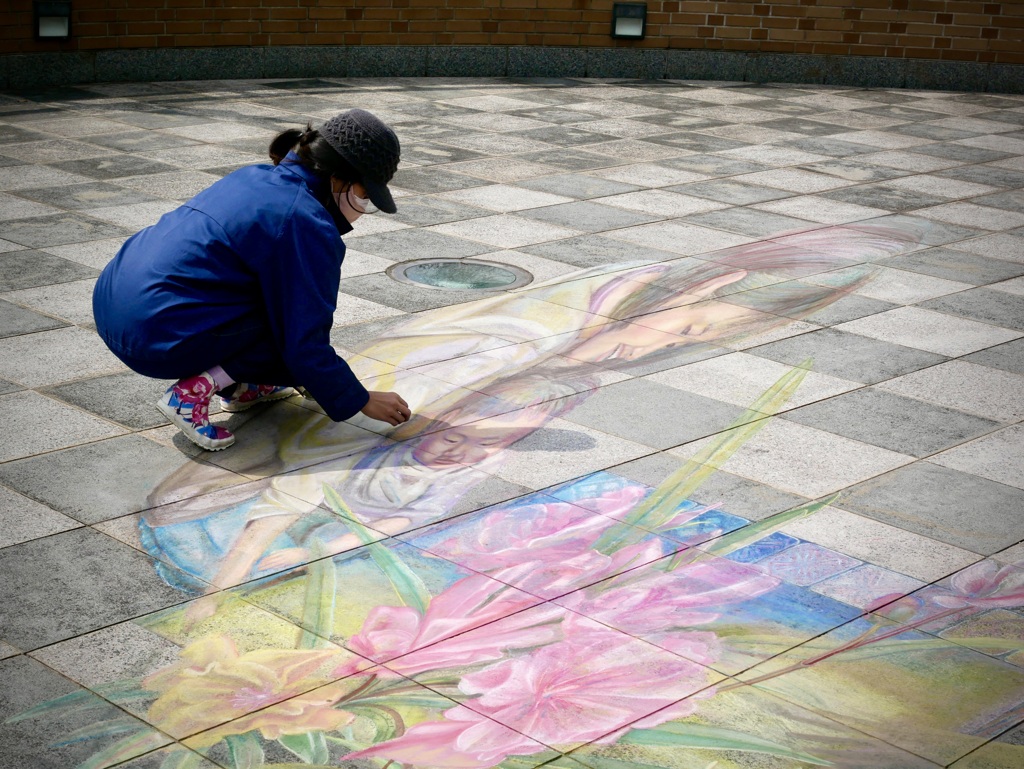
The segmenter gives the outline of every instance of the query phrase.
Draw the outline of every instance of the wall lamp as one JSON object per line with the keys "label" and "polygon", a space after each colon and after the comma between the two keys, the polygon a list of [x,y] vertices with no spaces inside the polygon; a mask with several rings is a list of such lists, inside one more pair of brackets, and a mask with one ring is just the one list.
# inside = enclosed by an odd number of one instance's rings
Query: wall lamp
{"label": "wall lamp", "polygon": [[33,11],[35,34],[37,40],[65,40],[70,38],[71,1],[42,1],[36,0],[33,4]]}
{"label": "wall lamp", "polygon": [[613,8],[612,30],[611,37],[616,38],[641,39],[645,36],[646,16],[646,3],[614,3]]}

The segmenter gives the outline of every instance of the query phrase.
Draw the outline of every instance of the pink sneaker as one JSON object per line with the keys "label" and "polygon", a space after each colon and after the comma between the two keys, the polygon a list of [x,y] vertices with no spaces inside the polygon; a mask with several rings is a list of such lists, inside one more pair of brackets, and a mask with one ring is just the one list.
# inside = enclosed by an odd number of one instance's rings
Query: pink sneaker
{"label": "pink sneaker", "polygon": [[235,441],[234,435],[224,428],[211,424],[209,420],[209,405],[216,386],[212,378],[204,372],[200,375],[180,380],[169,388],[157,404],[157,408],[191,441],[205,450],[212,451],[222,450],[232,445]]}
{"label": "pink sneaker", "polygon": [[288,386],[258,385],[243,383],[239,382],[230,398],[221,398],[221,408],[228,412],[237,412],[245,410],[259,403],[270,402],[290,397],[296,394],[296,390]]}

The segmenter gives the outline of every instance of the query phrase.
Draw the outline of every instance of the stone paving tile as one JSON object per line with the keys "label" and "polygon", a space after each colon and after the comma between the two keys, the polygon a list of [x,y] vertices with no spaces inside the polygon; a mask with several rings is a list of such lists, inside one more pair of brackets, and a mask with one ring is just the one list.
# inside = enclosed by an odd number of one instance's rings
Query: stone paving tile
{"label": "stone paving tile", "polygon": [[1019,488],[1024,488],[1024,426],[1015,425],[945,451],[930,458],[931,462],[946,467],[966,472],[1001,483]]}
{"label": "stone paving tile", "polygon": [[1024,275],[1024,263],[1018,264],[1001,259],[983,256],[961,250],[964,245],[971,241],[956,244],[957,248],[934,248],[892,257],[881,262],[884,266],[972,285],[985,285]]}
{"label": "stone paving tile", "polygon": [[38,203],[13,195],[5,193],[0,193],[0,220],[11,220],[37,216],[46,216],[60,213],[61,209]]}
{"label": "stone paving tile", "polygon": [[784,527],[781,531],[899,573],[927,582],[932,582],[955,572],[977,561],[977,554],[905,530],[836,508],[826,507],[809,517]]}
{"label": "stone paving tile", "polygon": [[974,254],[992,257],[1003,260],[1015,262],[1024,262],[1024,236],[1024,231],[1019,229],[1008,233],[994,234],[963,241],[955,244],[956,250],[967,251]]}
{"label": "stone paving tile", "polygon": [[413,228],[348,238],[347,244],[359,251],[374,255],[388,257],[388,255],[403,254],[416,255],[412,258],[422,258],[426,256],[458,258],[479,255],[491,249],[481,244],[474,243],[462,238],[453,237],[437,231]]}
{"label": "stone paving tile", "polygon": [[[520,185],[515,186],[500,184],[488,185],[490,186],[443,193],[440,198],[480,208],[478,215],[485,216],[491,211],[498,211],[503,213],[572,202],[573,198],[524,188]],[[471,217],[473,209],[464,205],[457,208],[453,207],[451,217],[436,221],[415,221],[410,223],[421,225],[442,223],[446,221],[454,221]],[[402,200],[402,206],[397,216],[401,216],[411,203],[415,206],[415,199]],[[425,199],[425,204],[438,205],[429,199]]]}
{"label": "stone paving tile", "polygon": [[[720,466],[726,471],[798,495],[815,498],[835,492],[913,461],[910,456],[873,446],[838,435],[782,420],[771,420],[761,431]],[[690,458],[707,445],[708,438],[671,450],[674,455]]]}
{"label": "stone paving tile", "polygon": [[1007,293],[1016,296],[1020,296],[1024,295],[1024,277],[1018,277],[991,285],[992,290]]}
{"label": "stone paving tile", "polygon": [[552,172],[552,167],[540,163],[522,160],[514,157],[502,157],[458,163],[449,165],[445,168],[454,173],[463,174],[498,183],[512,183],[518,181],[540,177]]}
{"label": "stone paving tile", "polygon": [[901,307],[838,325],[837,330],[858,334],[904,346],[955,357],[1009,341],[1019,336],[1020,332],[955,317],[945,313],[916,307]]}
{"label": "stone paving tile", "polygon": [[157,575],[152,559],[104,535],[85,527],[16,545],[0,550],[0,566],[7,577],[0,586],[3,622],[3,638],[19,648],[31,650],[185,601],[184,595],[163,582]]}
{"label": "stone paving tile", "polygon": [[[59,246],[48,246],[38,254],[42,255],[35,258],[41,259],[49,255],[56,256],[73,263],[93,268],[91,272],[87,273],[83,272],[76,277],[67,277],[71,280],[88,277],[95,277],[116,254],[127,238],[122,236],[109,239],[103,239]],[[59,265],[58,269],[66,269],[64,265]],[[54,282],[63,282],[63,280],[58,280]]]}
{"label": "stone paving tile", "polygon": [[682,194],[706,198],[733,205],[744,205],[763,202],[787,197],[791,193],[773,188],[733,181],[728,179],[718,180],[679,185],[668,189]]}
{"label": "stone paving tile", "polygon": [[125,429],[29,390],[11,392],[0,396],[0,417],[5,425],[5,440],[0,451],[0,461],[7,461],[40,453],[123,434]]}
{"label": "stone paving tile", "polygon": [[[803,170],[819,173],[854,182],[883,182],[903,176],[905,172],[882,166],[867,166],[858,159],[852,160],[826,160],[815,163],[807,163],[803,166]],[[824,198],[837,197],[843,191],[852,194],[867,186],[859,184],[853,188],[842,187],[838,189],[828,190],[821,194]]]}
{"label": "stone paving tile", "polygon": [[[517,248],[543,242],[556,240],[581,234],[581,228],[573,229],[555,224],[533,221],[527,218],[536,214],[535,209],[522,212],[522,216],[506,215],[492,216],[435,226],[425,232],[432,232],[486,244],[491,247],[508,248]],[[588,205],[582,203],[566,205]]]}
{"label": "stone paving tile", "polygon": [[566,198],[583,200],[633,191],[637,189],[636,185],[600,178],[594,175],[582,174],[555,174],[536,179],[521,181],[514,186]]}
{"label": "stone paving tile", "polygon": [[125,370],[123,364],[113,356],[95,333],[72,327],[0,339],[0,377],[31,387],[55,384],[86,376],[93,376]]}
{"label": "stone paving tile", "polygon": [[954,360],[900,376],[879,384],[880,388],[894,393],[935,403],[1004,422],[1014,422],[1024,418],[1024,377],[1007,371],[958,360]]}
{"label": "stone paving tile", "polygon": [[[709,477],[694,493],[691,498],[697,503],[712,506],[749,520],[760,520],[775,514],[798,507],[807,501],[805,497],[780,490],[771,486],[720,470]],[[684,460],[662,451],[609,469],[617,475],[655,487],[683,466]]]}
{"label": "stone paving tile", "polygon": [[1024,297],[1001,291],[997,291],[986,288],[977,288],[921,302],[921,307],[954,315],[973,319],[1000,327],[1024,331]]}
{"label": "stone paving tile", "polygon": [[0,299],[0,338],[9,336],[13,336],[63,327],[68,324],[60,320],[40,314]]}
{"label": "stone paving tile", "polygon": [[715,228],[744,235],[754,239],[765,239],[782,234],[809,229],[816,225],[807,220],[758,210],[751,208],[736,208],[723,211],[714,211],[685,217],[683,221],[705,227]]}
{"label": "stone paving tile", "polygon": [[881,226],[894,228],[899,231],[904,229],[914,233],[915,240],[924,245],[935,246],[949,244],[986,234],[983,230],[946,223],[907,214],[894,214],[888,216],[856,223],[849,226],[856,228],[864,226],[871,227]]}
{"label": "stone paving tile", "polygon": [[602,235],[587,235],[571,238],[567,238],[518,248],[522,252],[548,258],[582,268],[595,267],[610,264],[629,262],[657,262],[677,258],[678,255],[664,250],[627,243]]}
{"label": "stone paving tile", "polygon": [[1001,423],[868,387],[787,412],[783,417],[792,421],[915,457],[924,457],[999,428]]}
{"label": "stone paving tile", "polygon": [[641,246],[673,252],[682,255],[692,255],[710,252],[750,242],[756,238],[734,232],[725,232],[708,227],[698,226],[684,222],[668,221],[611,231],[608,236]]}
{"label": "stone paving tile", "polygon": [[748,349],[751,354],[795,366],[808,358],[812,359],[812,369],[842,379],[871,384],[879,382],[946,361],[944,356],[845,332],[838,329],[825,329]]}
{"label": "stone paving tile", "polygon": [[682,170],[668,166],[667,161],[660,163],[636,163],[626,166],[618,166],[607,169],[597,169],[589,172],[590,176],[627,184],[634,187],[658,188],[705,179],[707,175],[686,170]]}
{"label": "stone paving tile", "polygon": [[[176,452],[136,435],[129,435],[0,464],[0,481],[11,488],[83,523],[95,523],[179,499],[183,496],[241,484],[245,478],[215,466],[203,463],[188,463]],[[192,485],[170,491],[163,491],[159,483],[180,466],[190,475]],[[131,464],[133,470],[130,476],[110,472],[110,468]],[[75,489],[75,493],[69,494],[67,489]]]}
{"label": "stone paving tile", "polygon": [[86,277],[95,277],[99,272],[82,264],[57,257],[42,251],[10,251],[0,255],[0,292],[4,292],[80,280]]}
{"label": "stone paving tile", "polygon": [[673,168],[698,174],[708,177],[722,177],[753,173],[765,170],[768,167],[764,164],[731,157],[702,153],[666,160],[663,164]]}
{"label": "stone paving tile", "polygon": [[[664,371],[647,377],[647,381],[655,382],[746,408],[772,385],[792,369],[786,365],[742,352],[736,352]],[[860,383],[849,381],[810,371],[805,376],[796,392],[786,401],[785,408],[792,409],[861,387]]]}
{"label": "stone paving tile", "polygon": [[937,172],[937,176],[976,183],[992,185],[1004,188],[1018,188],[1024,184],[1024,173],[1012,170],[1002,169],[985,165],[969,165]]}
{"label": "stone paving tile", "polygon": [[852,203],[829,200],[820,196],[808,195],[756,204],[752,207],[761,210],[823,223],[838,224],[867,219],[886,214],[886,210]]}
{"label": "stone paving tile", "polygon": [[[602,198],[595,200],[565,203],[520,211],[520,217],[557,226],[569,230],[565,235],[574,235],[580,232],[598,232],[635,226],[661,219],[669,215],[661,212],[637,210],[636,208],[619,205],[618,200],[621,196],[610,198]],[[559,233],[552,230],[552,237],[545,237],[544,240],[555,240]],[[537,234],[543,234],[545,230],[540,230]],[[495,245],[509,246],[496,242]],[[643,193],[628,193],[634,195]]]}
{"label": "stone paving tile", "polygon": [[[98,182],[58,187],[18,190],[17,196],[71,210],[83,210],[152,201],[158,199],[148,192],[148,185],[151,179],[147,178],[147,186],[138,190],[104,182]],[[4,218],[19,218],[14,216]]]}
{"label": "stone paving tile", "polygon": [[27,219],[11,220],[0,222],[0,237],[31,248],[41,248],[85,241],[131,235],[132,231],[99,220],[78,215],[79,214],[63,214],[40,216]]}
{"label": "stone paving tile", "polygon": [[991,230],[1005,230],[1024,225],[1024,214],[1014,211],[1005,211],[1001,209],[965,202],[958,202],[939,205],[920,209],[917,213],[922,216],[940,221]]}
{"label": "stone paving tile", "polygon": [[[123,177],[147,175],[178,170],[177,165],[129,154],[121,154],[105,157],[52,163],[54,171],[64,171],[69,180],[77,181],[117,179]],[[50,180],[49,187],[62,183],[59,176]],[[38,187],[44,186],[44,183],[34,183],[26,186]]]}
{"label": "stone paving tile", "polygon": [[850,487],[842,493],[835,506],[976,553],[987,555],[1014,544],[1019,540],[1023,516],[1024,491],[973,475],[926,462],[917,462]]}
{"label": "stone paving tile", "polygon": [[73,281],[3,293],[4,300],[18,304],[25,308],[57,318],[79,326],[93,327],[92,296],[96,280],[90,279],[81,281]]}
{"label": "stone paving tile", "polygon": [[[901,257],[891,257],[874,262],[877,268],[871,273],[870,280],[855,290],[855,295],[878,300],[891,306],[878,306],[878,312],[888,309],[893,305],[913,304],[971,288],[971,284],[945,280],[938,277],[902,269],[893,269],[894,260]],[[804,280],[815,285],[836,286],[846,278],[845,271],[841,269],[821,275],[813,275]],[[896,262],[902,266],[906,263]]]}
{"label": "stone paving tile", "polygon": [[0,548],[2,548],[80,527],[81,523],[8,488],[0,486]]}
{"label": "stone paving tile", "polygon": [[576,172],[604,168],[614,165],[618,165],[614,158],[591,151],[591,145],[585,145],[588,149],[566,149],[562,148],[526,154],[522,156],[523,160],[548,166],[554,169],[569,172]]}
{"label": "stone paving tile", "polygon": [[[645,378],[606,385],[589,396],[586,401],[565,417],[567,421],[591,427],[653,448],[664,449],[716,433],[728,426],[743,413],[743,409],[716,399],[694,394]],[[666,419],[666,414],[687,415],[680,419]],[[624,410],[620,407],[623,402],[634,404],[630,410]]]}
{"label": "stone paving tile", "polygon": [[79,380],[42,390],[46,394],[98,416],[136,430],[143,430],[167,423],[166,419],[154,406],[171,382],[150,379],[131,372],[122,372],[113,375]]}
{"label": "stone paving tile", "polygon": [[650,214],[659,217],[678,217],[724,208],[727,204],[681,194],[668,190],[648,190],[638,192],[622,194],[598,199],[596,202],[628,210]]}
{"label": "stone paving tile", "polygon": [[1024,375],[1024,340],[1016,340],[983,350],[964,357],[961,360]]}
{"label": "stone paving tile", "polygon": [[856,205],[883,209],[894,212],[904,212],[939,203],[945,199],[934,195],[929,195],[896,188],[889,184],[882,183],[850,187],[821,193],[821,197]]}

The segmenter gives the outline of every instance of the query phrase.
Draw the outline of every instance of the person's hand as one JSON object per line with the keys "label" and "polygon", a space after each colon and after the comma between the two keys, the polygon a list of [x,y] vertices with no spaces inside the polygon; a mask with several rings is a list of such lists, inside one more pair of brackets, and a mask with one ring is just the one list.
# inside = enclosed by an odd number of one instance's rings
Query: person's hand
{"label": "person's hand", "polygon": [[276,570],[283,569],[298,565],[306,562],[309,557],[309,552],[304,548],[283,548],[272,553],[263,558],[259,563],[257,568],[261,571],[266,570]]}
{"label": "person's hand", "polygon": [[397,393],[391,392],[370,391],[368,403],[360,410],[363,414],[370,418],[386,422],[393,426],[406,422],[410,418],[411,414],[409,406]]}

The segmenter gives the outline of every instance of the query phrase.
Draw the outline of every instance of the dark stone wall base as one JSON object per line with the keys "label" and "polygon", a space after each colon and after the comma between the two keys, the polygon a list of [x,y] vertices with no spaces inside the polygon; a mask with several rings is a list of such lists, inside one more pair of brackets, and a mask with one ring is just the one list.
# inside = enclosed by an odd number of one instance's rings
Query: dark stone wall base
{"label": "dark stone wall base", "polygon": [[178,48],[0,55],[0,88],[19,90],[84,83],[228,79],[336,77],[584,77],[810,83],[850,86],[1024,93],[1024,65],[845,56],[826,56],[669,49],[476,46],[411,46],[405,47],[281,46],[260,48]]}

